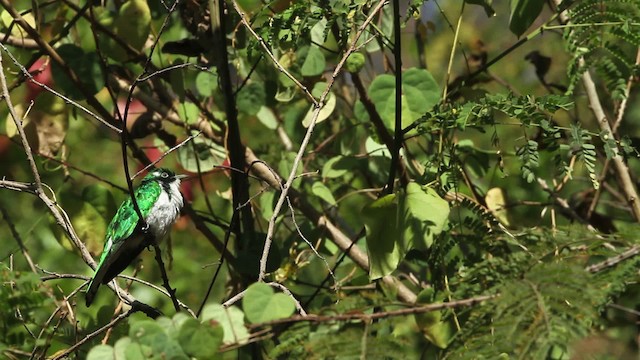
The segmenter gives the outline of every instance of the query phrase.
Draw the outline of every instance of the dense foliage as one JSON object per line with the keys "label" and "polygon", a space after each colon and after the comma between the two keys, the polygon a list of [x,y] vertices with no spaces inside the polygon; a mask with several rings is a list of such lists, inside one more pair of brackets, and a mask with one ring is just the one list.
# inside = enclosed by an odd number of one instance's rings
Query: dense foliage
{"label": "dense foliage", "polygon": [[[272,358],[442,358],[633,358],[639,347],[637,330],[640,200],[637,194],[639,115],[638,91],[640,4],[639,0],[590,0],[434,1],[196,0],[0,1],[1,82],[0,129],[0,353],[3,358],[153,359]],[[92,307],[85,307],[83,292],[102,248],[107,224],[140,178],[134,175],[151,163],[191,175],[181,188],[188,203],[161,251],[172,291],[166,287],[152,247],[119,278],[117,291],[102,287]]]}

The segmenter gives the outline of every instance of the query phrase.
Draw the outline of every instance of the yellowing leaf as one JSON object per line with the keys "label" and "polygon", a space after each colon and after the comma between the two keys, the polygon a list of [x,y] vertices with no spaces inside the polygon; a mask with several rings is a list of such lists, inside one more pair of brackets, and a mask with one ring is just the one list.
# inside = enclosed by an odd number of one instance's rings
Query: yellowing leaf
{"label": "yellowing leaf", "polygon": [[487,191],[485,199],[486,204],[489,209],[498,220],[503,224],[507,226],[509,225],[508,214],[505,208],[506,204],[505,194],[501,188],[492,188]]}

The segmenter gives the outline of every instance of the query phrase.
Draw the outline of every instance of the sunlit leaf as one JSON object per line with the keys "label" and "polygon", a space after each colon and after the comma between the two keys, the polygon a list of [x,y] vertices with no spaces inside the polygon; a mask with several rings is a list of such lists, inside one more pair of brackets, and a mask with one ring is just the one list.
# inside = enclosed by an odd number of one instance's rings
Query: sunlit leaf
{"label": "sunlit leaf", "polygon": [[412,182],[407,185],[407,189],[396,194],[390,194],[376,200],[364,207],[362,211],[367,237],[367,246],[370,263],[370,279],[376,279],[389,274],[394,271],[406,253],[413,248],[426,249],[432,245],[435,236],[440,234],[447,221],[449,210],[448,203],[438,196],[433,189],[421,186]]}
{"label": "sunlit leaf", "polygon": [[[401,99],[402,107],[402,112],[401,116],[403,128],[407,127],[422,116],[440,101],[440,90],[432,75],[427,70],[421,69],[413,68],[403,72],[402,81],[402,95]],[[396,108],[395,101],[396,91],[395,76],[387,74],[383,74],[376,77],[372,82],[368,90],[369,95],[388,130],[393,131],[395,127]]]}
{"label": "sunlit leaf", "polygon": [[316,181],[312,186],[312,190],[313,194],[314,194],[323,200],[332,205],[336,205],[336,201],[332,193],[329,188],[326,187],[323,183]]}
{"label": "sunlit leaf", "polygon": [[113,360],[115,355],[113,347],[109,345],[99,345],[92,348],[87,355],[86,360]]}
{"label": "sunlit leaf", "polygon": [[223,344],[238,343],[242,344],[247,342],[249,338],[249,333],[245,325],[244,314],[241,310],[234,306],[226,308],[219,304],[208,304],[203,309],[201,316],[202,321],[214,321],[222,325],[224,332]]}
{"label": "sunlit leaf", "polygon": [[199,169],[201,173],[212,170],[217,165],[221,163],[221,159],[217,157],[222,149],[212,141],[203,137],[198,137],[178,149],[178,161],[184,169],[190,172],[197,173]]}
{"label": "sunlit leaf", "polygon": [[243,309],[249,321],[253,323],[258,323],[287,317],[293,314],[295,310],[295,305],[291,297],[283,293],[274,293],[274,290],[268,285],[261,282],[256,282],[248,287],[243,298]]}

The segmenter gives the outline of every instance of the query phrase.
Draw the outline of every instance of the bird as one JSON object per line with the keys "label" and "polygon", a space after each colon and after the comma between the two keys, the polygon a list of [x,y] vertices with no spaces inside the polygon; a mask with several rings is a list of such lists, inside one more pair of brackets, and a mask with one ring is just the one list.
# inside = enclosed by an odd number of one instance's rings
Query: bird
{"label": "bird", "polygon": [[91,305],[101,284],[107,284],[128,266],[142,251],[146,247],[154,244],[150,241],[159,243],[167,236],[171,227],[176,220],[184,203],[183,196],[179,189],[181,180],[186,175],[177,175],[169,169],[157,168],[146,175],[133,193],[141,213],[144,218],[144,222],[140,220],[130,196],[121,204],[106,230],[104,249],[89,285],[85,297],[87,308]]}

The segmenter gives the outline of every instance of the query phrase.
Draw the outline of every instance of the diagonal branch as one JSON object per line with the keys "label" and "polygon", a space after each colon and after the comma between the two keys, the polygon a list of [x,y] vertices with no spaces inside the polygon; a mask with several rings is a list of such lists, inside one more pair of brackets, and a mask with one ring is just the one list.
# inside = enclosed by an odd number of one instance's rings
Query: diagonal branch
{"label": "diagonal branch", "polygon": [[257,328],[295,322],[308,322],[317,323],[337,321],[368,321],[392,317],[411,315],[453,308],[474,306],[495,298],[500,295],[483,295],[467,299],[447,302],[437,303],[383,312],[378,312],[371,314],[357,312],[333,315],[319,315],[311,314],[304,316],[297,315],[287,318],[274,320],[262,323],[251,324],[249,328]]}
{"label": "diagonal branch", "polygon": [[[289,192],[292,183],[296,177],[298,167],[313,133],[319,115],[322,108],[319,104],[324,104],[337,77],[341,71],[347,59],[356,49],[357,42],[365,29],[386,3],[386,0],[381,0],[370,13],[368,18],[361,24],[349,48],[345,53],[333,72],[328,82],[326,87],[319,100],[318,104],[314,104],[315,108],[313,112],[312,118],[294,161],[292,165],[292,169],[286,181],[282,187],[282,191],[274,208],[272,217],[269,221],[265,243],[260,263],[259,281],[265,281],[267,260],[275,229],[275,223]],[[234,5],[240,14],[240,9],[234,0]]]}

